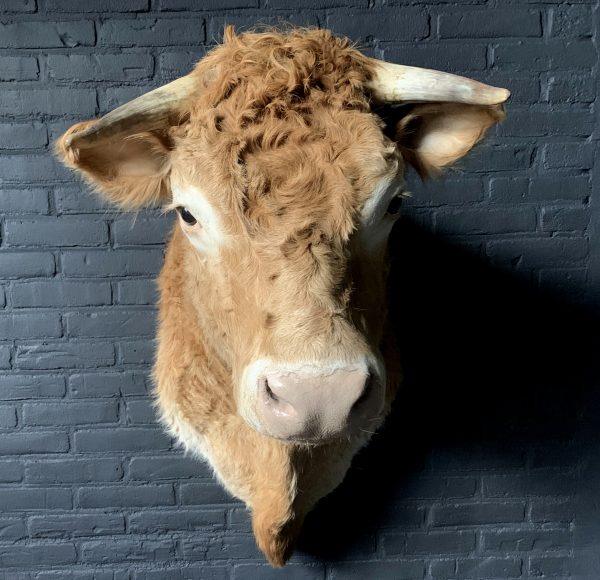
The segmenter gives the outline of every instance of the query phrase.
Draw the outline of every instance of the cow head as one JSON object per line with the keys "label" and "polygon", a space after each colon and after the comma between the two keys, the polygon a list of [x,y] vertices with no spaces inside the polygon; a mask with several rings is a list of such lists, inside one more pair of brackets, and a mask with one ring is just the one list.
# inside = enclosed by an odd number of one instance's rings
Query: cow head
{"label": "cow head", "polygon": [[[502,116],[501,104],[509,92],[445,73],[384,63],[366,57],[325,30],[308,30],[237,35],[227,29],[224,42],[201,61],[191,74],[145,95],[96,120],[75,125],[60,140],[57,148],[65,161],[117,205],[130,209],[159,203],[179,214],[163,273],[161,291],[161,329],[157,370],[159,402],[167,422],[180,435],[186,428],[201,432],[220,412],[241,417],[260,442],[278,440],[280,450],[341,445],[351,446],[350,457],[382,421],[393,396],[399,373],[387,373],[384,361],[386,243],[404,193],[404,168],[410,163],[424,176],[437,173],[466,154]],[[215,467],[233,492],[246,499],[253,495],[228,480],[225,468]],[[205,435],[202,444],[216,457],[214,438]],[[277,564],[285,558],[262,544],[264,551]],[[180,352],[192,343],[201,345],[185,359]],[[211,388],[219,390],[222,401],[209,404]],[[172,416],[186,412],[185,429]],[[334,478],[338,483],[347,467],[347,461]]]}

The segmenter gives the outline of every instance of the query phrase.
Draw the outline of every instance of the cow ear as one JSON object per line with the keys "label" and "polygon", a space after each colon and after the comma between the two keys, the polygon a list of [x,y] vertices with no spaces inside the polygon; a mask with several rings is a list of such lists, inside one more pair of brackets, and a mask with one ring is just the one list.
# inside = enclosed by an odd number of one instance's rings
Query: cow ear
{"label": "cow ear", "polygon": [[119,135],[112,139],[104,139],[80,144],[73,142],[73,135],[89,129],[96,121],[86,121],[73,126],[58,139],[55,148],[58,155],[65,164],[78,172],[97,190],[118,206],[129,209],[155,205],[165,201],[169,198],[168,179],[170,168],[170,149],[166,132],[157,131],[147,132],[139,132],[129,135]]}
{"label": "cow ear", "polygon": [[395,138],[405,160],[414,166],[422,177],[432,176],[452,165],[469,152],[485,135],[490,128],[504,118],[502,105],[485,106],[456,103],[430,103],[415,105],[396,122]]}

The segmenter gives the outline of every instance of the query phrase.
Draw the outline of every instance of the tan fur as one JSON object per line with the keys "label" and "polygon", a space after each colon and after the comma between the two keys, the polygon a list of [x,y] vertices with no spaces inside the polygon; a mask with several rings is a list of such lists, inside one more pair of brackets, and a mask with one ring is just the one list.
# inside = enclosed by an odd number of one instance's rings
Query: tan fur
{"label": "tan fur", "polygon": [[[173,231],[160,280],[160,317],[155,371],[157,404],[165,425],[189,450],[207,459],[226,488],[250,506],[257,543],[272,564],[280,567],[289,557],[307,511],[341,482],[355,453],[384,420],[400,380],[397,356],[385,322],[385,257],[361,261],[356,234],[363,206],[383,179],[391,179],[404,168],[398,147],[383,134],[383,121],[372,111],[365,84],[372,74],[368,60],[345,41],[319,29],[236,35],[228,28],[224,42],[195,67],[201,87],[166,127],[113,143],[99,143],[82,151],[65,147],[64,135],[56,148],[62,158],[120,206],[133,207],[170,201],[171,186],[195,185],[218,214],[227,241],[214,258],[195,251],[179,226]],[[388,380],[385,411],[357,433],[318,445],[287,443],[264,436],[248,425],[239,415],[241,371],[253,360],[267,356],[276,361],[351,361],[362,355],[378,361],[384,353]],[[472,146],[490,124],[480,129],[468,128]],[[465,140],[452,136],[461,148],[454,158],[466,153]],[[441,165],[449,161],[453,152],[446,150]]]}

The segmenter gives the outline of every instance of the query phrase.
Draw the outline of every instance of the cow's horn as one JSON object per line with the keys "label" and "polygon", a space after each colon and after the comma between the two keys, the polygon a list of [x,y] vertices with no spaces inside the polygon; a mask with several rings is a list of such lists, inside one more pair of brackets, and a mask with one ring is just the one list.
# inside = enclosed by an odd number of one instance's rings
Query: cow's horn
{"label": "cow's horn", "polygon": [[130,134],[142,130],[150,130],[160,127],[170,115],[177,111],[178,105],[190,95],[199,84],[195,76],[187,75],[147,93],[115,109],[81,131],[69,135],[65,141],[65,146],[83,148],[103,139],[112,138],[126,133]]}
{"label": "cow's horn", "polygon": [[463,77],[429,69],[407,66],[389,63],[375,59],[371,59],[375,69],[375,75],[367,84],[376,99],[383,102],[453,102],[478,105],[493,105],[500,104],[506,101],[511,94],[507,89],[494,87]]}

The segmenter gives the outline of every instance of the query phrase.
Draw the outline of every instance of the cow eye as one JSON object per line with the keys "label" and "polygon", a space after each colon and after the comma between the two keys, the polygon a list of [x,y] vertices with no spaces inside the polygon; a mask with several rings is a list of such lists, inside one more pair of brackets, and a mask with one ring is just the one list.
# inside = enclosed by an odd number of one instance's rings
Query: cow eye
{"label": "cow eye", "polygon": [[176,208],[183,221],[189,225],[195,225],[197,222],[196,218],[188,211],[188,209],[182,206],[179,206]]}
{"label": "cow eye", "polygon": [[402,202],[402,197],[399,195],[395,195],[391,200],[389,204],[387,209],[387,213],[391,215],[395,215],[398,214],[401,208]]}

